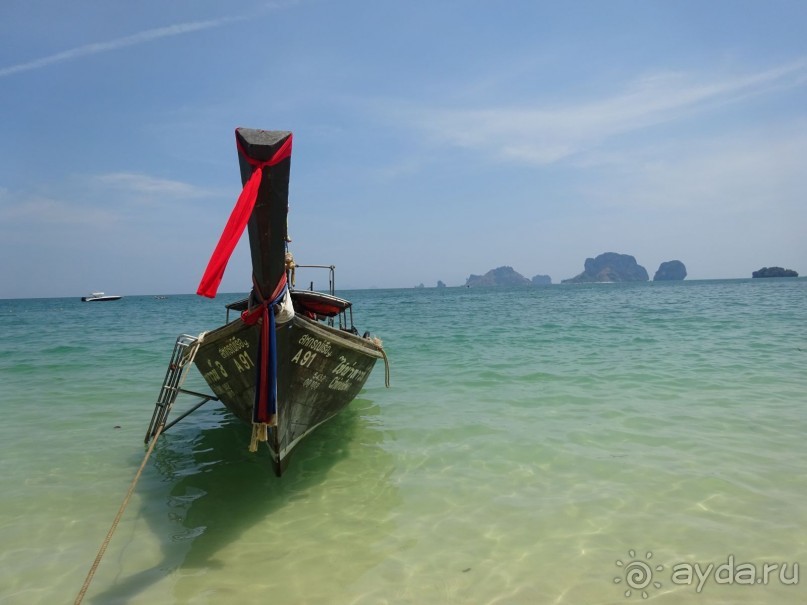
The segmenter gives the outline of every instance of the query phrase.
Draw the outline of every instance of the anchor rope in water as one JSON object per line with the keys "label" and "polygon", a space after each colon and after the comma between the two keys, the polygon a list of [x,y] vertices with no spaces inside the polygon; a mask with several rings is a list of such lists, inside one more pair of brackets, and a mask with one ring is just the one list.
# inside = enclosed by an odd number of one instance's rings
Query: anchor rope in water
{"label": "anchor rope in water", "polygon": [[87,591],[115,531],[127,507],[139,479],[162,431],[166,424],[162,423],[158,427],[141,464],[135,476],[112,524],[104,540],[90,569],[83,585],[73,605],[80,605]]}
{"label": "anchor rope in water", "polygon": [[[146,453],[137,472],[130,485],[126,495],[89,571],[84,583],[75,600],[73,605],[80,605],[89,587],[117,527],[128,505],[132,495],[149,458],[152,453],[159,438],[166,425],[167,417],[163,417],[152,437]],[[177,392],[184,383],[187,374],[186,369],[192,363],[207,332],[203,332],[197,337],[190,350],[184,354],[178,362],[178,368],[182,372],[175,387]]]}

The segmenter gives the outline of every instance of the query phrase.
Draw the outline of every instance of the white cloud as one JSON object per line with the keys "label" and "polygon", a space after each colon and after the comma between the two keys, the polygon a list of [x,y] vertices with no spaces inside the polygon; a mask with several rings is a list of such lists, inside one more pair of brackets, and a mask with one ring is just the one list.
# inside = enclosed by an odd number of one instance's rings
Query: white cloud
{"label": "white cloud", "polygon": [[257,13],[264,9],[278,9],[297,4],[296,0],[292,0],[288,2],[266,2],[261,5],[256,12],[245,14],[227,16],[213,19],[187,22],[162,27],[154,28],[103,42],[90,43],[47,56],[5,67],[0,69],[0,78],[24,72],[43,68],[56,64],[77,59],[88,56],[152,42],[156,40],[178,36],[220,27],[255,17]]}
{"label": "white cloud", "polygon": [[59,63],[97,54],[146,43],[163,38],[181,35],[222,26],[242,19],[245,17],[225,17],[217,19],[184,23],[156,28],[108,41],[88,44],[37,59],[2,68],[0,68],[0,78],[23,72],[38,69]]}
{"label": "white cloud", "polygon": [[786,209],[803,215],[807,210],[803,203],[807,188],[802,159],[807,155],[807,122],[801,121],[777,128],[753,128],[743,132],[700,138],[693,136],[652,147],[645,146],[607,155],[590,157],[588,166],[599,164],[604,177],[584,193],[587,199],[616,207],[648,210],[652,208],[680,211],[684,209],[736,213],[755,211],[765,214]]}
{"label": "white cloud", "polygon": [[83,225],[98,227],[106,226],[117,221],[118,218],[116,214],[102,208],[76,204],[48,197],[37,196],[17,201],[12,201],[0,207],[0,221],[7,225],[15,223],[31,222],[40,224]]}
{"label": "white cloud", "polygon": [[93,182],[103,187],[122,191],[130,195],[143,199],[144,196],[153,200],[161,198],[186,199],[208,197],[214,194],[211,191],[191,184],[179,181],[158,178],[136,173],[119,172],[100,175],[91,178]]}
{"label": "white cloud", "polygon": [[697,77],[676,73],[661,73],[639,79],[626,86],[623,92],[609,97],[590,101],[572,101],[561,107],[498,107],[482,109],[419,109],[410,119],[418,126],[439,140],[464,148],[485,151],[503,160],[535,164],[549,164],[592,149],[612,137],[675,120],[712,108],[783,88],[803,85],[807,79],[807,60],[803,59],[782,66],[754,73],[718,78]]}
{"label": "white cloud", "polygon": [[163,204],[167,210],[180,213],[185,206],[177,206],[176,201],[195,200],[216,195],[214,191],[179,181],[157,178],[142,174],[119,172],[80,178],[60,183],[38,193],[17,193],[0,189],[0,221],[6,224],[31,223],[41,225],[53,224],[94,227],[99,228],[140,216],[142,205]]}

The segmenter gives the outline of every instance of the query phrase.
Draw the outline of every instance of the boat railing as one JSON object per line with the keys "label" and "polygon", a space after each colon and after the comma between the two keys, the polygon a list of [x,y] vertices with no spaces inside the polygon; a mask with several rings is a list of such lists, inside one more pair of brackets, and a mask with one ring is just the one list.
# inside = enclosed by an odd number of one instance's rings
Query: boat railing
{"label": "boat railing", "polygon": [[249,296],[244,298],[236,301],[225,305],[226,311],[226,316],[225,323],[230,323],[230,311],[237,311],[239,314],[244,311],[248,309],[249,303]]}
{"label": "boat railing", "polygon": [[[357,332],[354,326],[352,307],[347,301],[341,301],[345,303],[337,314],[339,325],[339,329],[355,333]],[[331,297],[335,297],[335,265],[317,265],[319,264],[306,265],[296,264],[294,269],[323,269],[328,271],[328,288],[327,292]],[[330,327],[335,325],[334,316],[328,316],[326,317],[318,317],[318,319],[324,319]],[[314,282],[310,280],[307,291],[315,292]],[[294,283],[294,272],[289,272],[289,283]]]}
{"label": "boat railing", "polygon": [[[324,321],[331,326],[335,326],[335,318],[338,318],[338,327],[342,330],[357,333],[354,324],[352,306],[350,302],[336,297],[335,292],[335,265],[295,265],[294,269],[323,269],[328,271],[328,286],[327,293],[314,289],[314,280],[310,281],[308,289],[297,289],[293,287],[295,281],[295,273],[289,270],[288,281],[291,286],[292,298],[295,302],[295,308],[298,304],[304,308],[309,307],[313,318]],[[250,301],[248,296],[226,305],[226,323],[230,323],[230,312],[232,311],[240,313],[248,309]],[[319,308],[310,309],[312,300],[314,305],[319,304]],[[332,310],[322,310],[322,305],[329,306]],[[307,296],[307,292],[314,293]]]}
{"label": "boat railing", "polygon": [[[327,269],[329,273],[329,281],[328,292],[331,296],[335,296],[335,265],[301,265],[297,264],[294,269]],[[310,291],[314,291],[314,282],[310,280],[309,289]],[[289,283],[293,282],[292,276],[290,276]]]}

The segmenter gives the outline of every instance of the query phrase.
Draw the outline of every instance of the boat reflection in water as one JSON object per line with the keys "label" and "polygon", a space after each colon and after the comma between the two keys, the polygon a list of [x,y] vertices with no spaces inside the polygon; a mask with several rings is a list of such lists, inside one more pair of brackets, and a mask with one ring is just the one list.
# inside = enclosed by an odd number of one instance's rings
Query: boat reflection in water
{"label": "boat reflection in water", "polygon": [[[212,429],[178,425],[178,430],[167,433],[154,450],[156,471],[147,480],[141,515],[161,539],[162,559],[156,564],[123,578],[118,575],[113,586],[97,597],[99,602],[124,602],[164,581],[170,581],[176,602],[192,602],[204,593],[208,602],[255,602],[256,591],[266,591],[273,602],[324,602],[388,559],[399,546],[390,537],[395,533],[391,513],[401,502],[400,490],[388,480],[395,463],[383,446],[384,432],[377,418],[381,411],[375,403],[359,398],[338,416],[318,430],[317,439],[305,440],[295,451],[295,459],[281,481],[261,470],[271,457],[265,449],[256,456],[243,448],[243,442],[251,429],[218,409],[201,415]],[[153,590],[165,597],[164,586]]]}

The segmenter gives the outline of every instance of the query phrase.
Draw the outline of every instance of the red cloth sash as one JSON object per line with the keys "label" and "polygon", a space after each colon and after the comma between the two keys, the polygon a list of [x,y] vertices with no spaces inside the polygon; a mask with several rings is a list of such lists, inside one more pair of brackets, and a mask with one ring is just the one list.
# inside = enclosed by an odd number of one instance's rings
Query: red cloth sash
{"label": "red cloth sash", "polygon": [[217,245],[211,257],[197,290],[197,294],[210,298],[215,297],[227,264],[249,220],[255,205],[262,178],[264,167],[275,165],[291,156],[292,146],[292,135],[290,134],[284,143],[270,159],[265,161],[260,161],[249,157],[236,137],[237,146],[239,151],[248,163],[252,165],[255,169],[245,185],[233,209]]}

